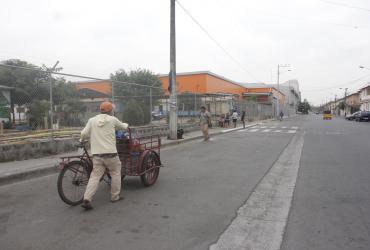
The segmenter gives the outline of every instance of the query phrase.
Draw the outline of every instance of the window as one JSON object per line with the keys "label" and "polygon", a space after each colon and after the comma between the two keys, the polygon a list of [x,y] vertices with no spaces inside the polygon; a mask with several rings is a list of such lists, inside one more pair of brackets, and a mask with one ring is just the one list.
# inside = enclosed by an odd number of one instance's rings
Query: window
{"label": "window", "polygon": [[370,87],[366,89],[366,95],[370,95]]}

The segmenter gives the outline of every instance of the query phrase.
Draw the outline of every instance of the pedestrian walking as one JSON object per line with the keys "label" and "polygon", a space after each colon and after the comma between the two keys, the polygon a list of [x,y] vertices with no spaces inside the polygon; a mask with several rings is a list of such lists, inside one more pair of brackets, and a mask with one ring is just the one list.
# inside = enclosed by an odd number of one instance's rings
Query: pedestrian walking
{"label": "pedestrian walking", "polygon": [[284,120],[283,119],[284,114],[283,111],[280,111],[279,118],[280,121]]}
{"label": "pedestrian walking", "polygon": [[82,207],[87,210],[92,209],[91,201],[98,188],[99,183],[106,170],[108,170],[111,177],[111,202],[115,202],[124,199],[120,196],[121,188],[121,162],[117,153],[115,131],[118,130],[124,130],[128,128],[128,124],[120,122],[116,117],[112,116],[113,106],[111,102],[103,102],[100,106],[101,114],[89,119],[85,127],[81,133],[81,141],[86,140],[90,138],[91,152],[93,156],[93,167],[84,196]]}
{"label": "pedestrian walking", "polygon": [[228,113],[226,113],[224,125],[225,127],[229,127],[230,123],[230,114]]}
{"label": "pedestrian walking", "polygon": [[241,117],[241,121],[243,125],[243,129],[245,129],[245,118],[246,112],[244,111],[242,111]]}
{"label": "pedestrian walking", "polygon": [[235,128],[236,128],[238,116],[238,113],[236,111],[235,109],[232,115],[232,119],[234,127]]}
{"label": "pedestrian walking", "polygon": [[200,124],[204,139],[204,141],[208,141],[210,138],[208,129],[211,122],[211,116],[210,112],[208,112],[204,106],[201,107],[200,118]]}

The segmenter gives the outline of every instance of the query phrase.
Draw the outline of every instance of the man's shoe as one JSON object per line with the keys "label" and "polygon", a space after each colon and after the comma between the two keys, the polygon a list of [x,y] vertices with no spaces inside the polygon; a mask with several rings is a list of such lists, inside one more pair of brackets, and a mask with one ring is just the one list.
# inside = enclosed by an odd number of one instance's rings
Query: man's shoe
{"label": "man's shoe", "polygon": [[117,201],[125,200],[123,199],[125,198],[120,196],[117,200],[111,200],[112,203],[119,202]]}
{"label": "man's shoe", "polygon": [[86,210],[91,210],[93,208],[90,201],[88,200],[83,200],[83,202],[81,206]]}

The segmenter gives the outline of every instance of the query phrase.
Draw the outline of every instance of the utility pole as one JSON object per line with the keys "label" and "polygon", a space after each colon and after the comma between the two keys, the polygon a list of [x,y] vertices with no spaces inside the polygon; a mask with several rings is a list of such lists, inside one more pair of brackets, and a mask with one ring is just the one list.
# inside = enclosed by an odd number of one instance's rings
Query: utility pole
{"label": "utility pole", "polygon": [[49,70],[49,85],[50,103],[50,111],[51,131],[50,136],[52,141],[53,139],[53,132],[54,128],[53,123],[54,116],[53,105],[53,84],[52,73],[55,69],[59,63],[59,61],[57,61],[53,67]]}
{"label": "utility pole", "polygon": [[115,102],[115,95],[114,86],[114,82],[111,82],[111,84],[112,92],[111,90],[112,96],[112,103],[114,106]]}
{"label": "utility pole", "polygon": [[345,94],[344,101],[345,113],[345,117],[346,117],[346,113],[347,109],[346,111],[347,105],[346,101],[347,93],[348,88],[345,88]]}
{"label": "utility pole", "polygon": [[[277,87],[280,92],[279,86],[280,76],[280,68],[283,67],[290,67],[290,65],[288,64],[284,64],[282,65],[278,64],[277,77]],[[288,71],[290,71],[289,69]]]}
{"label": "utility pole", "polygon": [[279,80],[280,76],[280,64],[278,64],[277,77],[277,87],[279,91],[279,82],[280,78]]}
{"label": "utility pole", "polygon": [[150,87],[150,124],[152,124],[152,110],[153,112],[152,108],[153,110],[152,103],[152,87]]}
{"label": "utility pole", "polygon": [[176,82],[176,37],[175,30],[176,32],[175,23],[175,0],[170,0],[171,7],[170,24],[170,71],[171,77],[169,78],[171,82],[170,83],[171,88],[170,99],[170,105],[169,128],[170,132],[169,135],[169,139],[173,139],[173,140],[177,139],[177,105]]}

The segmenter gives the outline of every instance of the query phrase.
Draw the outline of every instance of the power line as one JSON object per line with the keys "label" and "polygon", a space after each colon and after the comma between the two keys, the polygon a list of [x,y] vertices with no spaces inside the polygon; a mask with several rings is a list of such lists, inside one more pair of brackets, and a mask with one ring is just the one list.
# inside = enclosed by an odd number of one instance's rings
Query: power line
{"label": "power line", "polygon": [[221,50],[235,63],[244,71],[253,78],[254,78],[254,80],[258,81],[254,75],[250,72],[237,60],[215,39],[196,19],[179,1],[180,0],[176,0],[176,1],[178,4],[189,16],[200,28]]}
{"label": "power line", "polygon": [[365,75],[361,77],[356,79],[343,84],[337,85],[331,87],[319,89],[311,90],[307,90],[303,92],[316,92],[321,91],[328,90],[340,87],[350,86],[355,84],[359,82],[358,81],[362,80],[370,76],[370,74],[366,74],[368,75]]}
{"label": "power line", "polygon": [[343,3],[337,2],[326,0],[318,0],[325,3],[339,6],[348,8],[361,10],[364,11],[370,12],[370,9],[365,8],[351,5]]}
{"label": "power line", "polygon": [[44,70],[36,68],[20,66],[3,64],[4,63],[0,63],[0,67],[18,69],[20,69],[32,71],[47,73],[49,74],[50,73],[57,75],[67,76],[70,77],[81,78],[90,80],[105,81],[130,85],[148,88],[162,89],[162,87],[155,87],[142,84],[134,83],[127,82],[109,79],[105,79],[93,77],[79,75],[73,74],[63,73],[55,71]]}

